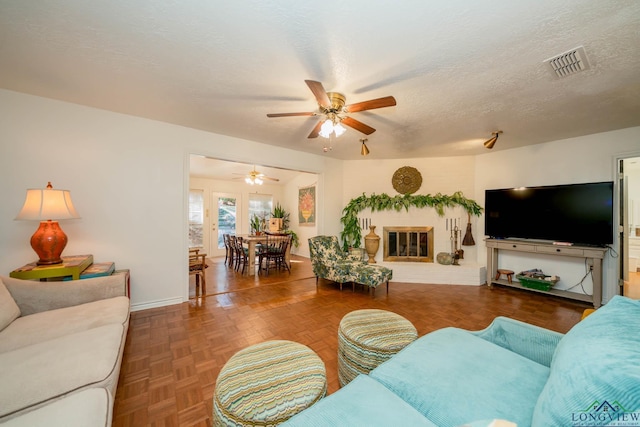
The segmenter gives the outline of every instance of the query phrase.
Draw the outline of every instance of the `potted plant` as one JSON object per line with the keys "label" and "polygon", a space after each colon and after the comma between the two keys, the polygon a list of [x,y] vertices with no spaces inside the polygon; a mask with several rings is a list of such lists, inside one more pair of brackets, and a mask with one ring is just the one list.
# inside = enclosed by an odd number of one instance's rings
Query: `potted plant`
{"label": "potted plant", "polygon": [[287,229],[288,230],[283,230],[283,233],[289,234],[292,236],[291,243],[293,246],[297,248],[299,245],[299,239],[297,235],[293,230]]}
{"label": "potted plant", "polygon": [[271,218],[276,218],[281,220],[280,227],[280,232],[290,234],[292,238],[291,242],[294,247],[299,247],[299,239],[297,235],[294,231],[289,229],[290,215],[280,204],[281,203],[276,203],[271,214]]}
{"label": "potted plant", "polygon": [[262,231],[262,224],[260,219],[257,214],[254,214],[251,219],[250,222],[251,234],[256,235],[260,235]]}
{"label": "potted plant", "polygon": [[[269,230],[272,231],[280,231],[284,230],[288,228],[289,219],[289,215],[281,205],[278,202],[274,207],[273,211],[271,213],[271,217],[277,224],[277,230]],[[270,225],[272,223],[270,220]]]}

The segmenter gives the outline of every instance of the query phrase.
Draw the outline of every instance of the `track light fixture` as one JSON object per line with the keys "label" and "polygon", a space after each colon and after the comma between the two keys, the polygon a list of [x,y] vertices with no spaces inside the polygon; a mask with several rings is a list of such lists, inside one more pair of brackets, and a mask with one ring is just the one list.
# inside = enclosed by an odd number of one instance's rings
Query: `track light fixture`
{"label": "track light fixture", "polygon": [[361,155],[363,156],[367,156],[370,152],[367,146],[366,145],[366,141],[369,139],[364,138],[359,140],[362,142],[361,151]]}
{"label": "track light fixture", "polygon": [[500,130],[496,132],[492,132],[492,134],[493,136],[488,140],[484,142],[484,146],[488,149],[492,149],[494,146],[498,138],[499,134],[501,134],[504,132]]}

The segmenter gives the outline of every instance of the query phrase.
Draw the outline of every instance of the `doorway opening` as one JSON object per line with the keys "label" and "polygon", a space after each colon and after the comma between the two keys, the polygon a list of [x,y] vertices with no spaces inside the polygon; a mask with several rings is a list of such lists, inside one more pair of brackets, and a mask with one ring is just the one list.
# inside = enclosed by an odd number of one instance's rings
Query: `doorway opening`
{"label": "doorway opening", "polygon": [[[254,198],[267,195],[270,203],[270,208],[262,207],[260,211],[266,219],[277,204],[293,217],[298,213],[298,188],[314,185],[321,181],[321,176],[317,173],[221,159],[198,154],[188,154],[186,168],[187,174],[186,178],[187,190],[201,190],[204,200],[203,204],[202,227],[198,226],[198,234],[202,234],[202,246],[207,255],[209,265],[225,259],[224,234],[247,235],[251,233],[251,205]],[[297,222],[292,221],[289,228],[298,235],[298,242],[305,242],[308,237],[318,234],[318,227],[314,225],[300,228]],[[263,180],[262,184],[249,185],[246,181],[247,175],[256,170],[269,178]],[[308,246],[300,245],[292,249],[297,256],[308,257]],[[189,283],[185,287],[188,295]],[[323,203],[319,198],[318,203]]]}
{"label": "doorway opening", "polygon": [[620,255],[620,293],[634,298],[640,298],[640,157],[629,157],[618,160],[619,179],[620,209],[619,215],[620,245],[619,251]]}

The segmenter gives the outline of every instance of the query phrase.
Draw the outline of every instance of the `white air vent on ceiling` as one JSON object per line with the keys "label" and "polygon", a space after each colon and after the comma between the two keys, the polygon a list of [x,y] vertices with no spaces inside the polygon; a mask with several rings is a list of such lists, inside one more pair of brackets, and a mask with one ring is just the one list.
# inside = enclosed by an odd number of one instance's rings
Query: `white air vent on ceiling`
{"label": "white air vent on ceiling", "polygon": [[583,46],[579,46],[579,47],[543,61],[544,62],[549,64],[553,73],[558,77],[564,77],[584,71],[590,68],[589,62]]}

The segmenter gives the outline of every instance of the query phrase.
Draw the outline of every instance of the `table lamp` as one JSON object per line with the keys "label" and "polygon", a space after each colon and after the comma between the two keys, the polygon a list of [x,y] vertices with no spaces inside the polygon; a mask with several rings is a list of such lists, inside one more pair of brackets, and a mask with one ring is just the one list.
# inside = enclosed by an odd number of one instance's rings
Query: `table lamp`
{"label": "table lamp", "polygon": [[39,227],[31,238],[31,246],[39,257],[37,265],[50,265],[62,263],[61,254],[68,241],[67,237],[60,227],[57,220],[79,218],[71,200],[70,191],[53,189],[50,181],[45,189],[28,189],[24,205],[15,220],[41,220]]}

